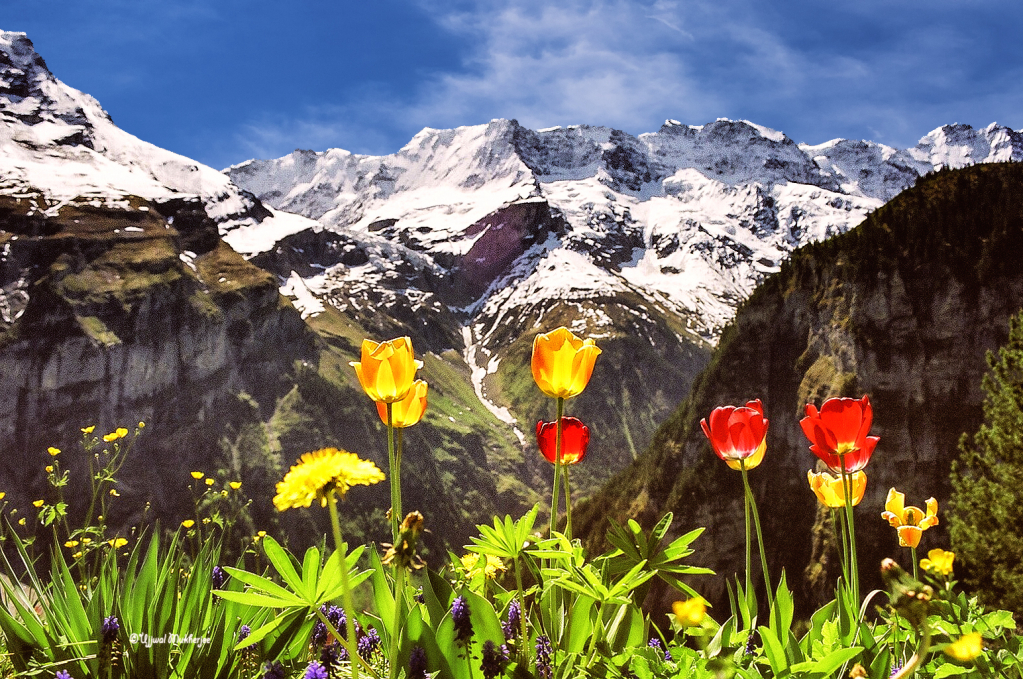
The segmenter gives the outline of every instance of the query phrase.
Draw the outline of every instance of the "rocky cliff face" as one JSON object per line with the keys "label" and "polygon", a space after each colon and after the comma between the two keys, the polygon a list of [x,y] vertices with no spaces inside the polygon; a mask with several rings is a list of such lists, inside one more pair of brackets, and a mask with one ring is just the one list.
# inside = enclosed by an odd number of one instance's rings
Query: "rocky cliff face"
{"label": "rocky cliff face", "polygon": [[[719,572],[696,586],[727,611],[724,580],[743,568],[742,479],[714,456],[697,423],[715,407],[761,397],[770,421],[766,462],[750,473],[764,525],[768,556],[775,579],[785,567],[805,606],[829,598],[837,572],[837,557],[828,544],[830,528],[807,485],[805,472],[817,463],[798,425],[805,404],[830,397],[870,395],[875,414],[872,432],[882,437],[867,471],[868,491],[857,511],[856,524],[864,579],[872,586],[879,583],[876,566],[884,556],[896,556],[908,565],[908,550],[898,548],[895,532],[879,517],[889,488],[896,487],[918,506],[933,495],[943,507],[949,495],[949,472],[961,434],[976,430],[981,418],[981,378],[986,370],[985,353],[1006,340],[1009,317],[1023,307],[1023,280],[1016,259],[1023,246],[1023,168],[1015,163],[939,172],[892,200],[851,233],[802,249],[744,303],[689,397],[657,434],[650,450],[579,511],[577,523],[591,545],[601,542],[607,517],[635,516],[649,527],[663,511],[675,511],[678,530],[707,526],[693,559]],[[926,532],[920,549],[949,545],[943,526]]]}
{"label": "rocky cliff face", "polygon": [[[93,424],[108,430],[145,421],[153,432],[126,469],[122,494],[137,512],[147,500],[161,515],[181,506],[188,468],[206,468],[219,454],[220,435],[236,422],[229,413],[240,391],[270,405],[286,392],[293,362],[316,357],[315,339],[291,304],[280,296],[275,277],[247,262],[220,240],[216,226],[198,199],[146,200],[129,196],[124,207],[94,206],[89,199],[54,205],[38,194],[16,198],[0,197],[0,241],[3,245],[4,317],[0,342],[0,471],[10,500],[25,507],[41,490],[47,446],[75,451],[79,429]],[[62,459],[82,473],[88,464],[71,453]]]}

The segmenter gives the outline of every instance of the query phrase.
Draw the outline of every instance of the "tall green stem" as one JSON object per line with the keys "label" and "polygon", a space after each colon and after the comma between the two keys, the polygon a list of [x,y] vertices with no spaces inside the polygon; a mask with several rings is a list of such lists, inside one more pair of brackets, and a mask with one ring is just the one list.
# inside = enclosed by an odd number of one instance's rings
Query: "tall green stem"
{"label": "tall green stem", "polygon": [[389,673],[390,679],[397,679],[399,672],[398,656],[400,633],[405,605],[405,568],[395,559],[395,597],[394,617],[390,642],[389,663]]}
{"label": "tall green stem", "polygon": [[556,441],[555,474],[549,532],[552,538],[556,528],[559,505],[559,497],[561,470],[561,456],[562,420],[564,408],[564,398],[557,397]]}
{"label": "tall green stem", "polygon": [[566,535],[570,542],[572,539],[572,525],[571,502],[571,495],[570,482],[569,478],[570,474],[569,466],[565,464],[563,471],[564,476],[565,492],[566,514]]}
{"label": "tall green stem", "polygon": [[742,474],[745,491],[749,504],[752,515],[757,536],[763,575],[769,605],[772,609],[774,605],[772,586],[769,573],[759,517],[754,497],[748,482],[748,474],[745,464],[745,460],[740,460]]}
{"label": "tall green stem", "polygon": [[397,548],[399,530],[401,506],[401,499],[400,478],[396,456],[393,420],[391,403],[386,403],[387,419],[388,447],[388,458],[391,493],[391,514],[392,544]]}
{"label": "tall green stem", "polygon": [[917,555],[917,551],[915,547],[911,547],[911,556],[913,564],[913,578],[919,580],[919,572]]}
{"label": "tall green stem", "polygon": [[340,566],[341,570],[342,593],[347,619],[347,636],[351,671],[353,679],[359,679],[359,665],[360,659],[357,652],[357,643],[355,631],[356,612],[351,593],[348,568],[346,559],[347,551],[344,541],[343,543],[335,495],[333,491],[327,494],[329,511],[335,543],[335,549],[341,552]]}
{"label": "tall green stem", "polygon": [[745,573],[746,577],[745,581],[746,597],[751,590],[751,576],[752,564],[751,560],[752,550],[752,539],[750,509],[750,501],[749,494],[744,492],[745,541],[746,551],[745,558]]}
{"label": "tall green stem", "polygon": [[847,530],[849,538],[850,558],[850,582],[852,589],[854,605],[858,609],[860,605],[859,588],[859,578],[853,509],[852,478],[845,466],[844,455],[841,456],[842,469],[841,469],[845,499],[845,506],[847,522]]}
{"label": "tall green stem", "polygon": [[835,523],[836,530],[840,530],[841,534],[842,550],[842,570],[844,586],[848,589],[850,586],[850,578],[849,555],[848,532],[846,518],[844,511],[840,512],[836,509],[832,509],[833,515],[839,517]]}

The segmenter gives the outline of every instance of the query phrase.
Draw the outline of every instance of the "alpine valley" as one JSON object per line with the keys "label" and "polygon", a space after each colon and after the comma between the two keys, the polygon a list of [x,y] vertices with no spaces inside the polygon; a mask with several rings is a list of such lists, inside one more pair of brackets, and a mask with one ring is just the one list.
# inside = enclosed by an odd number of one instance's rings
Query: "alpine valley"
{"label": "alpine valley", "polygon": [[[193,512],[189,470],[244,483],[248,532],[285,525],[292,540],[311,542],[321,531],[319,512],[277,516],[270,503],[274,484],[301,453],[325,446],[345,447],[386,467],[384,428],[350,368],[363,340],[410,335],[430,386],[428,415],[405,433],[404,505],[424,511],[433,553],[464,544],[474,525],[495,513],[518,513],[547,496],[552,472],[536,452],[533,431],[538,419],[554,419],[553,406],[534,386],[528,364],[534,334],[565,324],[602,348],[590,386],[567,406],[591,428],[590,452],[572,474],[576,495],[588,496],[645,452],[659,427],[687,396],[740,305],[800,247],[843,234],[933,170],[1023,159],[1023,134],[995,124],[979,130],[959,124],[937,128],[908,150],[865,141],[835,140],[811,147],[754,123],[721,119],[698,127],[668,120],[657,132],[639,135],[588,125],[532,131],[509,119],[450,130],[425,129],[394,155],[364,157],[341,150],[299,151],[275,160],[250,160],[220,172],[144,142],[118,128],[96,100],[56,80],[24,34],[0,32],[0,330],[0,488],[22,513],[43,493],[47,446],[61,447],[75,483],[84,484],[88,460],[73,457],[80,428],[147,425],[121,475],[121,496],[111,520],[130,527],[148,510],[174,525]],[[383,537],[387,488],[364,488],[345,509],[348,532],[371,540]]]}

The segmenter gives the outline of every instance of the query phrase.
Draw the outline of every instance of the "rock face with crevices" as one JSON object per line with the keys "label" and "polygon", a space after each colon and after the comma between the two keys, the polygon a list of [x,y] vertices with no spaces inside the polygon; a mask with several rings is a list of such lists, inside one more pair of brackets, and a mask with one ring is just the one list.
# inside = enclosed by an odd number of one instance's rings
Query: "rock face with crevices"
{"label": "rock face with crevices", "polygon": [[[897,487],[912,505],[922,506],[928,497],[936,497],[943,515],[950,492],[949,474],[962,434],[975,432],[980,423],[985,355],[1007,340],[1009,318],[1023,308],[1023,276],[1016,260],[1023,249],[1023,165],[1009,162],[934,173],[875,212],[853,232],[796,251],[779,273],[767,279],[741,307],[687,399],[657,433],[650,450],[576,513],[576,526],[592,548],[602,542],[608,518],[634,517],[649,528],[665,510],[675,512],[675,530],[706,526],[692,561],[712,568],[720,575],[693,582],[701,592],[726,611],[725,579],[743,571],[743,514],[741,478],[713,455],[698,422],[715,407],[762,398],[770,424],[766,459],[748,474],[759,504],[769,562],[776,579],[784,567],[804,613],[831,597],[839,569],[826,510],[818,508],[805,477],[816,461],[798,424],[806,402],[819,404],[830,396],[870,397],[874,410],[873,433],[881,438],[867,470],[867,494],[855,514],[864,592],[880,584],[877,566],[884,557],[908,558],[908,550],[899,550],[896,534],[880,517],[889,488]],[[950,546],[943,524],[926,532],[919,550]]]}

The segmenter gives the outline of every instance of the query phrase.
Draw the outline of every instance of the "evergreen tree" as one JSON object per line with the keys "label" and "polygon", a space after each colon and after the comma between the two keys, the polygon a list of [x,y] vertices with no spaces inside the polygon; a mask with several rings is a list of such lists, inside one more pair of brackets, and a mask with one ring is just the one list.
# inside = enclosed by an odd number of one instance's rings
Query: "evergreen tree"
{"label": "evergreen tree", "polygon": [[972,438],[965,434],[960,441],[961,456],[953,466],[950,518],[949,522],[952,546],[962,564],[961,576],[970,587],[977,592],[984,603],[1023,613],[1023,461],[1023,312],[1010,320],[1010,335],[1008,341],[997,353],[989,352],[987,358],[991,370],[984,378],[982,385],[986,395],[983,407],[984,421]]}

